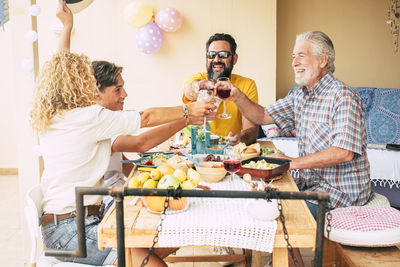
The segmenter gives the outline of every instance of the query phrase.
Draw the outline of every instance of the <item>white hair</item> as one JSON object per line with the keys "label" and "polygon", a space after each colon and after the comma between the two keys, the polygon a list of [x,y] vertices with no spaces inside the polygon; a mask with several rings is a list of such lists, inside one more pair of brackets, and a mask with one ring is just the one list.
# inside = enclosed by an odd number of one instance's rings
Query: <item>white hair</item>
{"label": "white hair", "polygon": [[334,63],[335,57],[335,53],[333,44],[331,40],[325,33],[318,31],[312,31],[308,32],[304,32],[296,36],[296,42],[299,41],[311,41],[313,54],[319,58],[325,53],[328,57],[326,68],[329,72],[334,73],[335,69]]}

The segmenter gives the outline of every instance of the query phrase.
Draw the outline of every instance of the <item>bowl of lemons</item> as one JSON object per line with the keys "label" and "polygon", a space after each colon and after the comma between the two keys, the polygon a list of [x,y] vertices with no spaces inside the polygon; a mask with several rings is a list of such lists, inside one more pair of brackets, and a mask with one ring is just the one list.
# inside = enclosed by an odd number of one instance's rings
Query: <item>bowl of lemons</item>
{"label": "bowl of lemons", "polygon": [[[182,168],[176,169],[167,163],[163,163],[155,169],[153,168],[138,168],[138,171],[129,179],[127,184],[128,188],[137,188],[160,189],[167,189],[171,188],[176,189],[180,187],[184,190],[192,190],[200,181],[200,173],[191,168],[186,169]],[[167,197],[159,196],[146,196],[142,198],[144,204],[149,211],[154,212],[162,212],[164,209],[164,204]],[[168,212],[174,211],[183,210],[187,207],[187,200],[186,196],[178,199],[170,198]]]}

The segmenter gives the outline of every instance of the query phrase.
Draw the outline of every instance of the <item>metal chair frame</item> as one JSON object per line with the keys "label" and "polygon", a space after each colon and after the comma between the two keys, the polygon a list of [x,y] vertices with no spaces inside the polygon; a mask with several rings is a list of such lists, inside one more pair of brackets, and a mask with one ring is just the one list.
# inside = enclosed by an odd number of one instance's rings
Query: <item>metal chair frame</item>
{"label": "metal chair frame", "polygon": [[322,266],[323,247],[325,216],[325,211],[327,207],[330,195],[326,192],[295,192],[273,191],[249,191],[215,190],[186,190],[164,189],[150,189],[136,188],[136,189],[121,187],[106,188],[90,187],[75,187],[76,203],[76,216],[78,240],[78,249],[74,250],[64,250],[48,249],[44,252],[46,256],[66,257],[86,257],[87,253],[86,246],[85,226],[84,222],[85,214],[85,210],[83,202],[84,195],[111,195],[114,199],[116,207],[117,240],[118,262],[119,267],[125,267],[125,248],[124,225],[124,217],[123,206],[124,196],[163,196],[186,197],[228,198],[253,198],[276,199],[313,200],[318,201],[317,225],[316,234],[316,247],[314,255],[314,266],[318,267]]}

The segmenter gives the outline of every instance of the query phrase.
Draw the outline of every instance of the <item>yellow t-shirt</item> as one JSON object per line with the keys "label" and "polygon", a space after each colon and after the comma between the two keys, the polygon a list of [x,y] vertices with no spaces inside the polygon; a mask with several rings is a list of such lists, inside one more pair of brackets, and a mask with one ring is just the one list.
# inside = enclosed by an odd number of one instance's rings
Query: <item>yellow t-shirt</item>
{"label": "yellow t-shirt", "polygon": [[[225,100],[226,108],[226,112],[233,116],[229,119],[220,119],[216,118],[214,121],[210,122],[210,131],[215,134],[221,136],[227,136],[230,131],[240,134],[242,127],[242,115],[234,102]],[[258,104],[258,97],[257,88],[254,80],[234,74],[231,74],[231,83],[245,94],[246,94],[249,99]],[[184,83],[184,87],[195,80],[207,80],[208,76],[206,72],[201,73],[197,73],[190,76]],[[183,94],[182,101],[186,104],[190,103],[195,101],[190,100]],[[222,101],[218,108],[218,114],[223,113],[223,103]]]}

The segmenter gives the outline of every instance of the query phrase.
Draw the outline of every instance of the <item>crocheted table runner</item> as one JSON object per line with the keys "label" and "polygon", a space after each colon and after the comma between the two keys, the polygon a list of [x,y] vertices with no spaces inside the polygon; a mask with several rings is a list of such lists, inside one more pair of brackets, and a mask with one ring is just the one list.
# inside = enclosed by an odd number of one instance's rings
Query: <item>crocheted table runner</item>
{"label": "crocheted table runner", "polygon": [[[262,221],[252,218],[248,213],[246,209],[247,205],[251,199],[207,198],[188,198],[188,208],[179,213],[167,215],[164,220],[162,230],[159,235],[159,246],[164,247],[201,246],[218,246],[250,249],[272,253],[277,224],[276,220],[270,221]],[[206,183],[202,181],[201,184],[209,186],[213,190],[250,190],[249,185],[235,175],[234,182],[231,181],[229,175],[218,183]],[[268,210],[263,210],[262,212],[268,212]]]}

